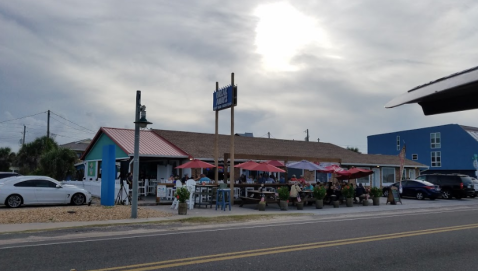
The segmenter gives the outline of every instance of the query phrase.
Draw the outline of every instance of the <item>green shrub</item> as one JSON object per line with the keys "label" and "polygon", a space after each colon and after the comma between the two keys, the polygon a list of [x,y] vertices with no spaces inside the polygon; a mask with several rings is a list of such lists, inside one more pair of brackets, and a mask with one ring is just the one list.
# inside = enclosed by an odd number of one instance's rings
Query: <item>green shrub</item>
{"label": "green shrub", "polygon": [[380,188],[376,187],[372,187],[370,191],[371,196],[374,197],[378,197],[382,196],[382,190]]}
{"label": "green shrub", "polygon": [[324,199],[326,195],[326,191],[325,187],[321,186],[315,186],[313,190],[313,195],[315,199],[319,200]]}
{"label": "green shrub", "polygon": [[352,198],[354,195],[354,187],[351,185],[347,185],[342,188],[342,193],[344,196],[344,197],[348,198]]}
{"label": "green shrub", "polygon": [[287,186],[283,186],[278,189],[279,198],[280,200],[284,200],[285,201],[289,199],[289,197],[290,193],[288,188]]}
{"label": "green shrub", "polygon": [[185,187],[180,187],[179,189],[178,187],[175,193],[176,198],[178,199],[180,203],[184,203],[189,199],[190,195],[190,194],[189,190]]}

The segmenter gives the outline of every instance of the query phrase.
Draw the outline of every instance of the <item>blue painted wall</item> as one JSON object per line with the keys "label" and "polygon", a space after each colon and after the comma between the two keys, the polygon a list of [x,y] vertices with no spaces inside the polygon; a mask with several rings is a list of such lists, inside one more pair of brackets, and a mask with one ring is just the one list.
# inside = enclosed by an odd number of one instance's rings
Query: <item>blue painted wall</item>
{"label": "blue painted wall", "polygon": [[[462,128],[457,124],[446,125],[424,128],[369,136],[367,137],[368,147],[368,154],[398,155],[400,150],[397,150],[397,136],[400,136],[400,149],[406,142],[406,158],[412,160],[412,154],[417,154],[418,158],[417,162],[430,166],[430,171],[438,172],[451,171],[458,173],[464,173],[470,175],[475,171],[472,164],[472,158],[475,153],[478,153],[478,142]],[[441,132],[441,148],[432,149],[430,142],[430,133]],[[431,151],[441,151],[441,167],[431,167]]]}
{"label": "blue painted wall", "polygon": [[125,158],[129,156],[120,148],[116,145],[116,143],[107,136],[105,134],[101,134],[100,136],[94,145],[90,150],[86,156],[84,161],[93,160],[101,160],[102,158],[103,151],[103,147],[109,145],[114,145],[115,147],[115,157],[118,158]]}

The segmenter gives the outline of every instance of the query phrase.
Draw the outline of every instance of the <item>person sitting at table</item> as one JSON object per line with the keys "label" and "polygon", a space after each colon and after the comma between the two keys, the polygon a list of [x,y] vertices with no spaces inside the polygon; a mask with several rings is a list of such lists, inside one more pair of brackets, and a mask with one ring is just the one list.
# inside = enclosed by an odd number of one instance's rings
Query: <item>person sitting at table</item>
{"label": "person sitting at table", "polygon": [[295,173],[294,175],[292,175],[291,179],[288,181],[293,182],[297,182],[298,178],[297,180]]}
{"label": "person sitting at table", "polygon": [[261,184],[265,183],[266,179],[264,178],[262,172],[260,175],[259,173],[258,183]]}
{"label": "person sitting at table", "polygon": [[208,185],[211,181],[212,180],[204,175],[206,174],[200,174],[200,178],[197,181],[197,183],[201,184],[203,183],[207,183]]}
{"label": "person sitting at table", "polygon": [[168,179],[169,182],[173,183],[175,180],[174,176],[172,173]]}
{"label": "person sitting at table", "polygon": [[[365,188],[364,188],[362,183],[359,183],[358,187],[355,189],[354,202],[360,202],[363,198],[360,197],[363,196],[364,196],[366,192],[365,193]],[[357,199],[358,197],[358,201]]]}
{"label": "person sitting at table", "polygon": [[303,189],[306,190],[313,190],[314,188],[315,187],[311,184],[313,183],[310,183],[306,182],[306,184]]}
{"label": "person sitting at table", "polygon": [[273,175],[272,174],[270,175],[269,176],[267,180],[267,183],[275,183],[275,180]]}
{"label": "person sitting at table", "polygon": [[253,183],[254,181],[254,179],[252,175],[248,175],[250,176],[246,179],[246,183]]}
{"label": "person sitting at table", "polygon": [[280,175],[279,183],[285,183],[285,178],[283,174]]}

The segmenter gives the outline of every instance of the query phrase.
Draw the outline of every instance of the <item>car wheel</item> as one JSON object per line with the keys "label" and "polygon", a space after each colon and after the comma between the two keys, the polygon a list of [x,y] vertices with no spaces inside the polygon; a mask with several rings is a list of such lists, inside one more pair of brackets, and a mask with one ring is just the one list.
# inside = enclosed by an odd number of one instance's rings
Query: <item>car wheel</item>
{"label": "car wheel", "polygon": [[476,197],[475,193],[474,195],[470,196],[471,198],[475,198]]}
{"label": "car wheel", "polygon": [[450,191],[446,190],[443,190],[442,193],[442,198],[445,199],[451,199],[451,195]]}
{"label": "car wheel", "polygon": [[435,197],[431,197],[430,200],[435,200],[436,198]]}
{"label": "car wheel", "polygon": [[385,190],[383,193],[384,198],[385,197],[388,197],[388,192],[389,194],[388,190]]}
{"label": "car wheel", "polygon": [[421,200],[423,200],[425,198],[422,192],[417,192],[416,195],[416,199]]}
{"label": "car wheel", "polygon": [[6,206],[10,207],[11,208],[15,208],[20,207],[23,201],[22,197],[19,195],[12,195],[8,197],[6,201]]}
{"label": "car wheel", "polygon": [[462,199],[462,196],[455,196],[456,199]]}
{"label": "car wheel", "polygon": [[81,205],[85,204],[86,200],[86,199],[85,195],[84,195],[80,193],[76,193],[78,194],[74,194],[72,198],[71,203],[74,205]]}

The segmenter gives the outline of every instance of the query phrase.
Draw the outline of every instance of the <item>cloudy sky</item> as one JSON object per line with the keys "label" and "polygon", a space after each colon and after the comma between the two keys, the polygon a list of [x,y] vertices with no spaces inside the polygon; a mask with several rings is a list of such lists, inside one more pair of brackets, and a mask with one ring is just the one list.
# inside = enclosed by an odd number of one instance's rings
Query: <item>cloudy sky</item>
{"label": "cloudy sky", "polygon": [[[308,128],[311,141],[329,142],[344,147],[355,147],[366,153],[368,135],[454,123],[478,127],[476,110],[425,117],[418,105],[407,105],[392,109],[383,108],[388,101],[416,86],[478,65],[478,2],[474,0],[439,1],[435,0],[407,0],[385,1],[380,0],[288,1],[225,1],[213,0],[191,1],[100,1],[94,0],[62,1],[0,0],[0,146],[17,151],[26,125],[26,143],[46,134],[47,111],[51,110],[50,130],[60,144],[93,137],[99,127],[133,128],[136,90],[141,90],[151,127],[161,129],[214,133],[214,113],[212,109],[212,95],[217,81],[221,87],[230,84],[232,71],[238,88],[238,105],[235,109],[235,133],[252,132],[255,136],[285,139],[304,140]],[[219,130],[221,134],[230,134],[230,109],[219,112],[220,121]]]}

